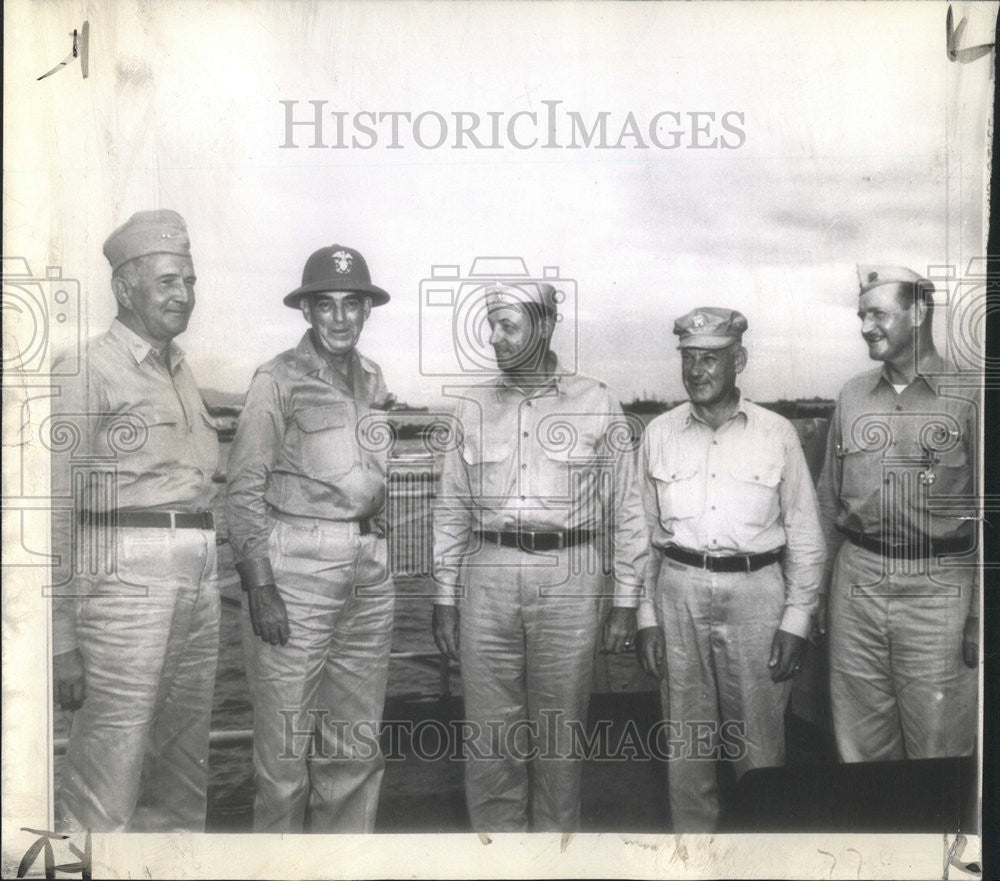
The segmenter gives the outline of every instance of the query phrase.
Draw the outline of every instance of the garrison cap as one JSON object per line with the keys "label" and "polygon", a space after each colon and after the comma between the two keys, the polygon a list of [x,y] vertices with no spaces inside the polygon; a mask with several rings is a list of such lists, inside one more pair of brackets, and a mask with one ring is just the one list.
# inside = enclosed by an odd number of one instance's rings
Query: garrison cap
{"label": "garrison cap", "polygon": [[934,285],[930,280],[907,268],[900,266],[879,266],[858,264],[857,271],[860,285],[859,296],[863,295],[876,287],[887,284],[895,284],[912,285],[915,291],[919,291],[925,295],[932,293],[934,289]]}
{"label": "garrison cap", "polygon": [[303,273],[301,286],[283,298],[284,305],[297,309],[303,296],[315,293],[346,292],[363,293],[371,298],[372,306],[379,306],[389,302],[390,296],[385,290],[372,284],[368,267],[364,258],[356,249],[335,244],[315,251],[307,260]]}
{"label": "garrison cap", "polygon": [[514,283],[508,283],[496,282],[487,286],[485,290],[487,309],[501,308],[507,306],[528,304],[532,303],[541,307],[548,313],[554,315],[557,311],[557,304],[564,298],[552,285],[544,282],[529,281]]}
{"label": "garrison cap", "polygon": [[675,321],[673,332],[679,336],[678,348],[686,348],[693,347],[709,349],[723,348],[740,341],[748,326],[747,320],[743,314],[734,310],[711,307],[702,307],[693,310]]}
{"label": "garrison cap", "polygon": [[113,271],[129,261],[151,254],[166,253],[187,257],[191,256],[188,232],[183,218],[175,211],[163,209],[136,212],[127,221],[112,232],[103,245],[103,253],[109,261]]}

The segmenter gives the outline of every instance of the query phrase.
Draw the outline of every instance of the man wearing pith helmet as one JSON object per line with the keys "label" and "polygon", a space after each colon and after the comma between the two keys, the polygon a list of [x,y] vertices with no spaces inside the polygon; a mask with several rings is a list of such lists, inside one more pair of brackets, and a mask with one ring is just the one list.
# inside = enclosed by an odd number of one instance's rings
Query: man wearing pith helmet
{"label": "man wearing pith helmet", "polygon": [[694,310],[674,322],[681,355],[682,379],[690,400],[653,420],[645,431],[640,458],[640,479],[652,542],[644,595],[638,611],[638,653],[645,671],[662,677],[662,701],[673,750],[668,768],[668,792],[674,831],[711,832],[721,812],[716,764],[705,756],[733,762],[737,778],[751,768],[780,765],[784,760],[784,716],[792,679],[798,671],[816,605],[824,561],[824,547],[814,488],[796,430],[786,419],[747,400],[735,383],[748,361],[741,337],[747,329],[746,317],[735,310],[705,307]]}
{"label": "man wearing pith helmet", "polygon": [[391,401],[379,366],[359,353],[356,347],[372,308],[389,302],[389,294],[372,283],[366,261],[357,250],[335,244],[312,253],[305,266],[301,285],[283,299],[286,306],[300,311],[310,326],[298,344],[260,367],[252,380],[230,455],[227,510],[230,538],[247,603],[244,638],[254,710],[255,831],[373,832],[384,760],[376,744],[386,688],[394,603],[381,516],[385,499],[385,457],[364,441],[372,409],[385,409]]}
{"label": "man wearing pith helmet", "polygon": [[219,643],[219,595],[212,502],[219,451],[217,435],[186,357],[174,340],[186,330],[195,305],[195,272],[186,223],[176,211],[139,211],[109,236],[102,249],[110,264],[117,314],[107,333],[89,342],[77,372],[61,359],[52,372],[61,377],[59,393],[52,398],[51,439],[73,427],[71,448],[52,445],[53,499],[72,498],[73,508],[53,515],[53,552],[63,575],[53,579],[53,659],[56,696],[64,709],[74,711],[57,815],[69,830],[164,832],[174,830],[204,831],[207,807],[209,730]]}
{"label": "man wearing pith helmet", "polygon": [[[473,829],[485,832],[574,831],[579,824],[582,746],[571,732],[584,730],[592,686],[595,649],[600,639],[607,651],[620,652],[631,647],[647,544],[631,434],[616,397],[603,382],[565,370],[549,347],[557,321],[557,292],[547,282],[489,285],[482,302],[500,374],[485,383],[454,391],[462,444],[446,451],[434,518],[436,592],[432,632],[442,653],[461,664],[469,737],[465,767],[466,795]],[[614,576],[613,604],[601,628],[605,572]]]}
{"label": "man wearing pith helmet", "polygon": [[937,353],[932,336],[934,283],[909,269],[896,266],[859,266],[858,315],[869,358],[883,364],[850,380],[841,391],[829,431],[826,458],[818,489],[828,547],[830,684],[835,735],[842,760],[851,762],[971,755],[976,742],[979,590],[975,535],[976,388]]}

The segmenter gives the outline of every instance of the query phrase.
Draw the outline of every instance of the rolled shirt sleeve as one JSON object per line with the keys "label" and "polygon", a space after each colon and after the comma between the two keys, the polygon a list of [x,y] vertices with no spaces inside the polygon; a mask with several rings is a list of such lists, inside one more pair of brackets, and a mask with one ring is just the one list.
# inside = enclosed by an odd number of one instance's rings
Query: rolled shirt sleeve
{"label": "rolled shirt sleeve", "polygon": [[839,510],[839,488],[841,480],[840,459],[837,453],[841,429],[841,404],[839,398],[828,429],[824,463],[817,486],[817,495],[823,533],[826,546],[826,559],[822,587],[827,590],[837,554],[845,536],[837,529]]}
{"label": "rolled shirt sleeve", "polygon": [[472,495],[469,477],[462,455],[462,412],[460,407],[456,414],[457,425],[456,442],[446,449],[443,458],[440,490],[434,502],[433,524],[435,596],[434,603],[444,605],[457,605],[459,596],[459,582],[462,564],[473,531]]}
{"label": "rolled shirt sleeve", "polygon": [[639,484],[633,440],[630,427],[619,404],[609,395],[611,418],[600,444],[599,453],[613,458],[613,497],[606,509],[614,512],[614,606],[635,608],[639,605],[648,550],[648,533]]}
{"label": "rolled shirt sleeve", "polygon": [[77,506],[71,479],[71,458],[91,459],[95,455],[96,441],[101,414],[107,412],[109,406],[95,371],[88,371],[86,361],[73,370],[67,369],[65,360],[61,359],[53,366],[53,372],[71,374],[59,380],[59,392],[51,401],[48,434],[50,438],[70,436],[76,441],[74,445],[51,444],[50,488],[53,505],[51,524],[51,548],[53,563],[52,594],[52,624],[53,654],[57,655],[79,648],[76,633],[76,607],[81,585],[74,563],[74,534],[83,539],[74,522],[74,510]]}
{"label": "rolled shirt sleeve", "polygon": [[[655,610],[654,600],[661,561],[661,554],[649,550],[644,569],[644,584],[637,611],[637,629],[658,626]],[[640,448],[639,465],[639,485],[647,534],[651,540],[659,521],[659,512],[657,498],[649,476],[648,434],[645,434]]]}
{"label": "rolled shirt sleeve", "polygon": [[797,433],[789,423],[784,438],[784,472],[779,487],[781,510],[786,539],[784,570],[787,603],[778,629],[803,637],[808,636],[811,619],[818,606],[826,556],[826,546],[821,525],[817,497]]}
{"label": "rolled shirt sleeve", "polygon": [[285,429],[278,387],[271,373],[258,371],[252,380],[230,452],[227,485],[227,520],[231,545],[237,568],[244,580],[252,584],[264,584],[274,581],[267,549],[270,527],[268,522],[265,489],[283,442]]}

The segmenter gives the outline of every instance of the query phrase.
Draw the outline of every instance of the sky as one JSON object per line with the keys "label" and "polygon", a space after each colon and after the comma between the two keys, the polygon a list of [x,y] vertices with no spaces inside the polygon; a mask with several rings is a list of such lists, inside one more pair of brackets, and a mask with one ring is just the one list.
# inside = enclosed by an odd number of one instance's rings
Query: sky
{"label": "sky", "polygon": [[[180,339],[201,385],[242,393],[256,366],[296,343],[306,324],[280,300],[299,283],[308,254],[334,242],[359,249],[392,302],[373,311],[359,348],[381,365],[390,388],[412,404],[434,403],[443,385],[474,379],[455,366],[451,309],[427,304],[425,293],[435,266],[458,266],[464,279],[477,257],[519,257],[536,277],[550,267],[571,296],[553,343],[562,360],[608,382],[621,397],[683,398],[672,321],[695,306],[729,306],[747,315],[750,361],[740,385],[751,398],[834,396],[847,377],[870,367],[856,318],[857,262],[962,267],[980,251],[989,63],[951,64],[944,53],[946,3],[388,4],[297,2],[64,2],[7,4],[9,47],[5,61],[4,255],[24,256],[36,277],[53,265],[80,284],[82,333],[99,334],[115,314],[101,245],[110,231],[138,209],[174,208],[187,219],[198,278],[198,302],[189,329]],[[613,142],[630,113],[642,132],[662,110],[681,114],[681,146],[613,149],[544,148],[458,149],[452,143],[454,113],[496,114],[504,127],[516,112],[544,114],[557,101],[561,140],[568,143],[571,111],[590,124],[604,111]],[[324,101],[324,141],[334,141],[334,113],[354,113],[440,113],[452,130],[442,148],[422,149],[404,123],[401,148],[394,149],[383,125],[375,147],[311,148],[309,132],[299,126],[287,148],[284,101],[293,101],[297,120],[309,117],[312,101]],[[37,83],[33,81],[68,50],[68,31],[90,20],[90,75],[85,81],[73,66]],[[966,42],[991,42],[995,5],[958,3],[969,19]],[[692,134],[692,113],[716,115],[707,136]],[[514,138],[548,134],[522,117]],[[736,147],[693,147],[721,135]],[[433,143],[436,117],[428,117],[421,138]],[[719,127],[728,112],[740,136]],[[53,329],[53,345],[66,336],[65,326]]]}

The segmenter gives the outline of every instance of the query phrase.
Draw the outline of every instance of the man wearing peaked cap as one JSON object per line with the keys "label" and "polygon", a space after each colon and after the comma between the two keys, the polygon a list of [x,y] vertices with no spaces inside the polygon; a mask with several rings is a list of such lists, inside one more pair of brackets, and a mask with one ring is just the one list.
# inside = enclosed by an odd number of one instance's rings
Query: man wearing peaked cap
{"label": "man wearing peaked cap", "polygon": [[674,334],[679,337],[678,348],[682,349],[693,347],[708,349],[722,349],[739,342],[748,325],[745,317],[738,311],[710,307],[695,310],[677,319],[674,325]]}
{"label": "man wearing peaked cap", "polygon": [[827,572],[831,703],[838,750],[843,761],[871,761],[969,755],[976,746],[980,588],[976,556],[977,520],[973,474],[977,457],[977,377],[969,381],[937,353],[932,336],[934,286],[928,279],[904,267],[858,265],[857,310],[869,357],[882,365],[852,378],[841,390],[828,434],[825,462],[818,489],[828,550]]}
{"label": "man wearing peaked cap", "polygon": [[[488,381],[454,391],[461,442],[445,452],[434,515],[436,595],[431,630],[443,655],[461,663],[468,737],[465,788],[472,827],[481,832],[521,832],[531,830],[573,832],[579,825],[582,754],[574,735],[586,724],[597,643],[612,653],[630,648],[646,550],[645,526],[636,477],[633,438],[615,395],[601,381],[564,371],[550,345],[556,323],[559,293],[545,282],[497,283],[483,289],[484,305],[499,374]],[[613,596],[605,596],[606,574],[613,574]]]}
{"label": "man wearing peaked cap", "polygon": [[[103,250],[112,268],[111,286],[118,303],[118,315],[105,335],[89,343],[78,373],[53,397],[51,426],[73,424],[78,442],[71,450],[53,445],[53,498],[72,498],[74,514],[54,513],[53,540],[58,572],[53,577],[53,664],[57,699],[65,709],[75,710],[58,808],[61,826],[98,831],[204,831],[207,799],[209,726],[218,650],[219,607],[214,520],[210,508],[219,452],[216,433],[190,368],[173,339],[185,330],[195,304],[195,276],[186,224],[176,211],[139,211],[109,236]],[[96,572],[92,561],[105,561]]]}
{"label": "man wearing peaked cap", "polygon": [[751,769],[784,763],[784,716],[793,676],[797,673],[817,601],[824,556],[815,492],[796,430],[786,419],[747,400],[735,384],[748,359],[741,340],[748,323],[739,311],[704,306],[676,320],[683,381],[690,400],[653,420],[646,429],[640,457],[640,482],[652,541],[644,594],[638,610],[638,654],[644,670],[661,678],[663,710],[673,738],[686,738],[668,767],[668,791],[674,832],[712,832],[721,811],[715,764],[706,760],[698,726],[708,723],[714,758],[733,761],[737,777]]}
{"label": "man wearing peaked cap", "polygon": [[[379,366],[359,353],[356,347],[372,308],[390,301],[387,292],[372,284],[366,261],[357,250],[334,244],[315,251],[306,262],[301,285],[284,298],[285,305],[300,310],[310,327],[296,346],[261,366],[253,377],[231,451],[227,498],[230,539],[247,602],[244,636],[254,708],[255,830],[265,832],[373,832],[384,760],[376,744],[386,690],[394,601],[381,516],[385,500],[386,453],[371,442],[373,412],[392,405]],[[287,731],[294,731],[298,746],[290,752]]]}

